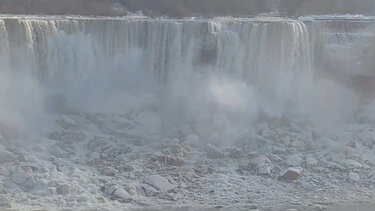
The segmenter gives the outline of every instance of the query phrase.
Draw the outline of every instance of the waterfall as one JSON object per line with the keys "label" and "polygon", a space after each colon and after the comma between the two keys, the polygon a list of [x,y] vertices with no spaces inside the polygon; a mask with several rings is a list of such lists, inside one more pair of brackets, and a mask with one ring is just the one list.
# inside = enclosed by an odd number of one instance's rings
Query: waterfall
{"label": "waterfall", "polygon": [[[194,101],[202,90],[213,90],[228,83],[237,90],[252,90],[237,98],[245,98],[252,95],[243,107],[247,107],[256,100],[256,110],[281,116],[285,112],[301,112],[305,114],[316,108],[316,92],[319,87],[315,82],[318,65],[320,71],[330,71],[327,65],[322,68],[322,61],[348,62],[348,56],[341,53],[352,51],[340,42],[351,43],[341,39],[333,29],[331,22],[324,22],[273,17],[239,18],[224,18],[179,20],[153,19],[136,17],[114,18],[54,17],[23,16],[23,17],[1,16],[0,21],[0,51],[1,71],[7,71],[19,75],[28,75],[36,79],[40,85],[47,84],[49,90],[65,93],[75,93],[74,98],[79,99],[81,94],[86,96],[105,96],[113,92],[123,93],[125,89],[149,90],[160,93],[167,92],[177,96],[185,96],[186,100],[193,95]],[[227,101],[236,101],[230,96],[237,95],[233,92],[227,93]],[[97,104],[90,98],[81,101]],[[217,96],[220,102],[224,101],[222,96]],[[355,58],[348,63],[355,65]],[[233,105],[229,102],[224,102],[225,105]],[[78,95],[75,90],[82,90]],[[353,41],[353,37],[345,36]]]}
{"label": "waterfall", "polygon": [[[279,19],[267,21],[248,19],[222,19],[190,21],[137,19],[92,19],[76,18],[68,19],[27,17],[29,18],[2,18],[0,25],[1,52],[2,58],[11,58],[9,69],[29,72],[40,77],[65,77],[69,74],[84,74],[89,71],[111,70],[123,60],[136,49],[140,51],[143,57],[144,68],[148,70],[161,80],[171,80],[171,72],[182,71],[197,71],[203,66],[211,66],[212,71],[223,72],[231,76],[242,77],[252,84],[266,90],[265,84],[273,84],[282,75],[290,80],[298,73],[312,71],[306,26],[299,21]],[[181,68],[181,64],[189,66],[189,68]],[[287,81],[279,83],[290,83]]]}

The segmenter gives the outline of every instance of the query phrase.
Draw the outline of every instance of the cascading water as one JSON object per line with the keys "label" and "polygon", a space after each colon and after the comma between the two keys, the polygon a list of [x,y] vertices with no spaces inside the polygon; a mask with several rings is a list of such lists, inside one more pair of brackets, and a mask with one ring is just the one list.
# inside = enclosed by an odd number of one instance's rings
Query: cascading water
{"label": "cascading water", "polygon": [[[102,101],[108,101],[108,92],[112,97],[120,93],[140,91],[163,94],[167,110],[174,110],[188,120],[192,113],[209,109],[213,105],[222,112],[236,113],[240,116],[246,115],[249,123],[253,121],[261,114],[280,117],[285,114],[296,114],[318,119],[319,113],[330,105],[322,101],[319,91],[320,84],[316,82],[315,65],[325,60],[322,55],[345,57],[327,50],[336,49],[331,38],[326,38],[323,28],[327,23],[320,24],[315,22],[306,24],[301,20],[278,18],[216,18],[208,20],[172,20],[137,18],[117,18],[39,17],[2,17],[0,24],[0,36],[2,69],[9,71],[13,74],[28,75],[37,81],[38,86],[43,86],[43,95],[58,95],[85,109],[96,111],[103,109]],[[334,113],[331,108],[324,112],[324,119]],[[338,109],[335,119],[341,116],[342,110]],[[169,108],[170,104],[180,108]]]}
{"label": "cascading water", "polygon": [[[9,63],[8,70],[31,74],[39,80],[47,78],[60,81],[83,77],[98,73],[108,75],[129,71],[139,71],[135,74],[149,74],[163,83],[174,83],[179,76],[190,77],[198,73],[206,76],[221,75],[241,81],[255,88],[263,95],[270,99],[276,99],[280,103],[290,98],[295,98],[296,91],[301,78],[307,79],[312,77],[312,64],[306,27],[302,22],[292,20],[275,18],[267,20],[253,19],[223,19],[187,21],[136,19],[89,19],[71,18],[65,19],[28,17],[30,18],[2,18],[1,27],[2,60]],[[129,59],[133,56],[141,60],[129,68]],[[130,75],[123,74],[124,80]]]}

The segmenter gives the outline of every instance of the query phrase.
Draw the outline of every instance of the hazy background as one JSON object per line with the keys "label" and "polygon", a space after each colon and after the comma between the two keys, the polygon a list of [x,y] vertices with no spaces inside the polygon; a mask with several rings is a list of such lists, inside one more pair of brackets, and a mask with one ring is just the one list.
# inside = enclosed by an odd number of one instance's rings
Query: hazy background
{"label": "hazy background", "polygon": [[243,16],[244,15],[253,15],[261,13],[275,12],[277,11],[282,14],[291,16],[331,14],[335,13],[340,14],[352,13],[359,14],[375,14],[375,0],[0,0],[0,13],[17,14],[52,14],[61,15],[65,14],[86,15],[107,15],[111,16],[124,15],[128,12],[143,11],[146,15],[155,16],[159,16],[166,15],[175,17],[179,17],[199,15],[204,16],[227,15]]}

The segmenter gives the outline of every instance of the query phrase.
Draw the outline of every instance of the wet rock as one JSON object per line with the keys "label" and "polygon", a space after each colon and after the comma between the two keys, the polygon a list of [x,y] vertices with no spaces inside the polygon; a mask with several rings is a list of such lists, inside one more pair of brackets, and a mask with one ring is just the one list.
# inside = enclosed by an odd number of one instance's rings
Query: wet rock
{"label": "wet rock", "polygon": [[0,163],[11,162],[15,160],[15,159],[12,153],[2,148],[0,148]]}
{"label": "wet rock", "polygon": [[286,161],[285,161],[287,165],[292,167],[301,166],[301,165],[303,162],[303,160],[300,154],[293,154],[295,155],[291,155],[287,157]]}
{"label": "wet rock", "polygon": [[35,180],[33,176],[27,172],[21,167],[16,167],[16,168],[12,170],[10,175],[11,179],[15,184],[19,185],[22,189],[27,190],[29,190],[33,188],[35,184]]}
{"label": "wet rock", "polygon": [[355,182],[359,182],[360,180],[360,175],[356,173],[352,172],[351,173],[350,171],[349,176],[350,181]]}
{"label": "wet rock", "polygon": [[174,188],[172,184],[166,179],[165,178],[160,176],[161,175],[153,175],[145,177],[144,182],[149,185],[150,185],[159,190],[165,191],[166,192],[173,189]]}
{"label": "wet rock", "polygon": [[289,181],[293,181],[298,180],[301,175],[302,172],[302,168],[298,167],[291,167],[287,169],[280,175],[279,180]]}
{"label": "wet rock", "polygon": [[224,152],[217,148],[211,144],[208,144],[205,149],[207,153],[207,157],[213,159],[220,159],[224,157]]}
{"label": "wet rock", "polygon": [[0,208],[11,208],[11,202],[9,198],[5,195],[4,194],[0,194]]}

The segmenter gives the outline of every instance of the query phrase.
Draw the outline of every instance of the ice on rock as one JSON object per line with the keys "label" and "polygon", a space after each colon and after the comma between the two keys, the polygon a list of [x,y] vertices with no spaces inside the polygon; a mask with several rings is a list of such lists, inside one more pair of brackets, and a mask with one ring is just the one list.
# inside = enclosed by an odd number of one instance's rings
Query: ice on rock
{"label": "ice on rock", "polygon": [[11,162],[15,160],[15,159],[12,153],[0,147],[0,163]]}
{"label": "ice on rock", "polygon": [[166,179],[163,177],[159,175],[152,175],[145,177],[144,182],[149,185],[150,185],[159,190],[165,191],[166,192],[172,190],[174,188],[172,184]]}
{"label": "ice on rock", "polygon": [[350,172],[349,175],[349,177],[350,181],[357,182],[361,181],[360,180],[360,175],[359,174],[354,172]]}
{"label": "ice on rock", "polygon": [[298,167],[291,167],[287,169],[281,174],[282,175],[278,178],[281,180],[287,181],[291,181],[298,180],[301,175],[302,171],[302,168]]}

